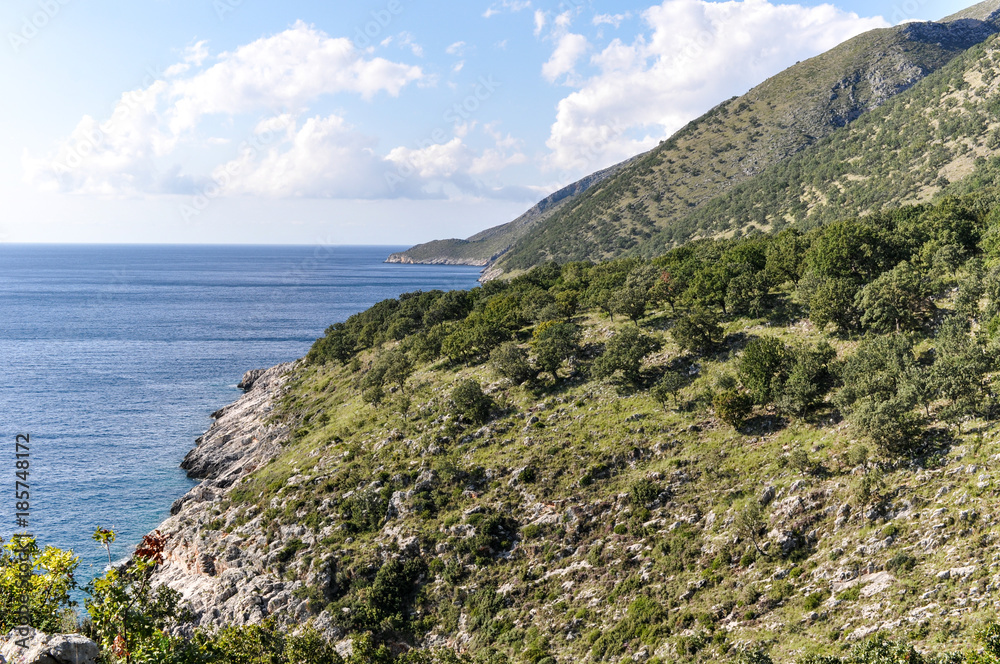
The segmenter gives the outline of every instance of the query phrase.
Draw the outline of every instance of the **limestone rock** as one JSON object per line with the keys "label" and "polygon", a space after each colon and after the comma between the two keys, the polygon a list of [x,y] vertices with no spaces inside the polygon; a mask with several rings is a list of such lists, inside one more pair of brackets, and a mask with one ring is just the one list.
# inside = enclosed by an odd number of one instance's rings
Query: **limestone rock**
{"label": "limestone rock", "polygon": [[[99,653],[98,644],[79,634],[63,634],[47,635],[31,628],[27,635],[21,637],[15,629],[0,640],[0,653],[6,661],[21,664],[95,664]],[[16,645],[19,640],[23,643],[26,639],[28,647],[24,649]]]}

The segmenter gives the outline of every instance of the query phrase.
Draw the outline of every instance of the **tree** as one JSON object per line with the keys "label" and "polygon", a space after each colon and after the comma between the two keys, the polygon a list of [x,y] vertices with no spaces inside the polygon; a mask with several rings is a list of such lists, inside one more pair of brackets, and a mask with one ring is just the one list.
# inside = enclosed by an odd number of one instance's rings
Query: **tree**
{"label": "tree", "polygon": [[633,383],[639,382],[641,365],[644,358],[661,347],[660,343],[654,338],[635,327],[626,327],[613,336],[606,346],[606,351],[594,362],[594,375],[599,378],[609,378],[619,372],[625,381]]}
{"label": "tree", "polygon": [[831,323],[841,330],[851,330],[857,326],[858,314],[854,304],[858,288],[851,280],[844,278],[824,278],[814,273],[807,273],[800,283],[799,290],[808,307],[810,320],[821,330]]}
{"label": "tree", "polygon": [[796,229],[786,229],[777,234],[768,245],[766,256],[766,270],[769,280],[778,285],[788,282],[795,284],[801,279],[804,267],[804,257],[809,247],[809,241]]}
{"label": "tree", "polygon": [[549,321],[538,326],[535,330],[531,343],[539,369],[550,373],[557,379],[557,372],[562,363],[574,355],[578,349],[579,328],[571,323],[555,321]]}
{"label": "tree", "polygon": [[855,298],[855,306],[861,313],[860,322],[864,328],[876,333],[885,334],[892,332],[910,331],[919,329],[928,323],[934,314],[935,308],[930,298],[932,293],[929,281],[919,270],[904,260],[891,270],[881,275],[858,292]]}
{"label": "tree", "polygon": [[[129,662],[143,645],[157,640],[165,629],[184,617],[184,613],[179,610],[180,594],[166,586],[152,587],[151,580],[155,567],[163,563],[163,552],[167,538],[158,532],[145,536],[126,565],[111,570],[102,578],[93,580],[88,587],[90,598],[85,602],[96,636],[104,648],[109,650],[117,657]],[[106,542],[105,532],[98,528],[93,538],[104,546]]]}
{"label": "tree", "polygon": [[715,313],[705,309],[695,309],[686,316],[681,318],[676,322],[671,330],[671,334],[677,344],[683,349],[691,353],[705,354],[713,350],[723,337],[723,330]]}
{"label": "tree", "polygon": [[[51,633],[60,631],[63,614],[74,606],[70,593],[77,587],[73,575],[79,564],[79,558],[74,556],[72,551],[65,551],[49,546],[41,549],[34,538],[26,535],[14,535],[0,549],[0,634],[6,634],[16,626],[30,624],[38,630]],[[21,615],[26,608],[27,615]]]}
{"label": "tree", "polygon": [[902,335],[884,335],[865,340],[860,344],[855,354],[847,359],[840,375],[844,386],[835,395],[834,401],[855,427],[888,453],[899,454],[909,450],[923,420],[913,410],[917,403],[916,395],[908,388],[907,376],[916,366],[910,339]]}
{"label": "tree", "polygon": [[753,400],[749,395],[734,389],[718,392],[713,399],[713,407],[716,415],[720,420],[738,430],[742,427],[753,408]]}
{"label": "tree", "polygon": [[931,388],[938,398],[945,398],[948,402],[942,409],[941,416],[947,421],[960,427],[963,418],[980,414],[994,402],[995,397],[985,378],[994,367],[985,346],[979,338],[971,335],[968,320],[957,315],[949,317],[943,322],[936,339],[936,360],[931,370]]}
{"label": "tree", "polygon": [[495,372],[500,376],[515,385],[519,385],[533,378],[536,373],[532,368],[526,351],[514,342],[506,342],[493,350],[490,357],[490,363]]}
{"label": "tree", "polygon": [[736,535],[741,539],[750,541],[761,556],[767,556],[760,546],[759,537],[761,532],[765,529],[767,524],[763,508],[758,500],[752,497],[746,500],[737,512],[734,524]]}
{"label": "tree", "polygon": [[757,403],[763,405],[773,402],[784,384],[791,367],[792,355],[787,346],[776,337],[761,337],[753,340],[747,345],[737,364],[737,370],[740,380]]}
{"label": "tree", "polygon": [[482,391],[480,384],[475,379],[467,379],[458,384],[452,392],[451,398],[458,413],[473,423],[482,424],[489,420],[490,414],[494,404],[492,399]]}
{"label": "tree", "polygon": [[827,342],[822,342],[815,347],[803,345],[792,348],[793,362],[790,371],[778,390],[775,402],[779,410],[788,414],[802,416],[822,401],[833,385],[834,377],[830,367],[837,353]]}
{"label": "tree", "polygon": [[681,373],[674,371],[667,371],[661,378],[650,390],[650,394],[664,409],[669,401],[676,402],[677,395],[687,382]]}

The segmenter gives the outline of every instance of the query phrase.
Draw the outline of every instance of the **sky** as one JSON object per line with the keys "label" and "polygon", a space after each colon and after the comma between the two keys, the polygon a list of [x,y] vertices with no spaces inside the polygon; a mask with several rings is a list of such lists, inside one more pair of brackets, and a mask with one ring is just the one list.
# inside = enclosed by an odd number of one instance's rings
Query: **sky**
{"label": "sky", "polygon": [[970,1],[916,0],[781,3],[777,0],[664,0],[658,3],[603,0],[358,0],[351,2],[304,0],[6,0],[0,10],[0,127],[0,242],[351,244],[403,245],[472,233],[513,219],[546,195],[592,172],[651,148],[705,111],[790,66],[865,31],[913,20],[935,20],[964,8]]}

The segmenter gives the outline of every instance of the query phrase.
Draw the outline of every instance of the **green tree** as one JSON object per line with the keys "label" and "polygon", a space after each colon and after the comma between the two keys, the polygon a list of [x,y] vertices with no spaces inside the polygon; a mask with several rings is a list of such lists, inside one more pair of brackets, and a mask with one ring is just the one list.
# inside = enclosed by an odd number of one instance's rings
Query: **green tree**
{"label": "green tree", "polygon": [[884,335],[868,339],[861,343],[855,353],[844,362],[841,373],[842,388],[835,394],[834,401],[855,427],[888,453],[899,454],[909,450],[918,434],[922,419],[912,410],[917,404],[916,396],[910,388],[906,376],[917,367],[909,338],[902,335]]}
{"label": "green tree", "polygon": [[490,363],[494,371],[500,376],[515,385],[519,385],[534,378],[536,373],[533,369],[529,361],[527,352],[515,342],[506,342],[493,350],[490,357]]}
{"label": "green tree", "polygon": [[479,383],[473,379],[468,379],[459,383],[452,391],[451,398],[458,413],[473,423],[482,424],[488,421],[494,405],[493,400],[483,392]]}
{"label": "green tree", "polygon": [[747,417],[751,414],[753,407],[753,399],[745,393],[733,389],[721,391],[713,397],[713,407],[716,415],[720,420],[738,430],[743,426]]}
{"label": "green tree", "polygon": [[987,416],[996,399],[987,379],[995,364],[980,337],[972,336],[967,318],[954,315],[944,320],[936,338],[936,359],[931,369],[930,388],[936,396],[947,400],[941,412],[942,418],[961,429],[961,423],[964,418],[982,414]]}
{"label": "green tree", "polygon": [[930,321],[936,309],[931,299],[932,291],[930,282],[921,271],[904,260],[893,269],[881,275],[859,291],[855,298],[855,306],[861,313],[860,323],[865,329],[882,334],[920,329]]}
{"label": "green tree", "polygon": [[[156,641],[164,630],[186,617],[180,609],[180,594],[166,586],[153,587],[150,581],[157,565],[162,564],[166,537],[158,532],[145,536],[127,564],[110,570],[104,577],[93,580],[87,587],[90,597],[86,602],[95,635],[102,646],[119,658],[131,663],[135,652]],[[98,528],[93,538],[103,546],[106,541],[106,532]]]}
{"label": "green tree", "polygon": [[793,360],[790,371],[778,390],[775,402],[781,412],[792,415],[802,416],[820,403],[833,386],[834,378],[831,366],[836,356],[836,352],[827,342],[822,342],[816,346],[800,345],[792,349]]}
{"label": "green tree", "polygon": [[562,363],[575,355],[578,349],[579,329],[575,324],[558,321],[549,321],[536,327],[532,338],[531,345],[535,356],[535,360],[540,370],[551,373],[553,377],[558,378],[557,372]]}
{"label": "green tree", "polygon": [[722,341],[724,333],[717,315],[706,309],[695,309],[685,316],[677,320],[671,330],[671,335],[675,341],[683,350],[694,353],[703,354],[709,353]]}
{"label": "green tree", "polygon": [[667,371],[654,386],[650,389],[650,396],[659,403],[661,407],[666,408],[668,402],[676,403],[677,395],[686,384],[686,380],[681,373],[674,371]]}
{"label": "green tree", "polygon": [[[30,623],[38,630],[51,633],[60,631],[63,615],[76,604],[70,598],[70,594],[76,587],[73,575],[79,564],[79,558],[74,556],[72,551],[65,551],[49,546],[41,549],[34,538],[26,535],[15,535],[0,548],[0,633],[5,634],[18,625]],[[22,620],[22,608],[28,608],[28,620]]]}
{"label": "green tree", "polygon": [[741,381],[758,404],[765,405],[775,401],[786,380],[792,364],[792,354],[786,345],[774,336],[755,338],[747,345],[737,364],[737,372]]}
{"label": "green tree", "polygon": [[634,327],[626,327],[618,332],[608,341],[605,351],[594,363],[594,375],[599,378],[609,378],[619,373],[625,381],[635,383],[639,381],[642,361],[647,355],[658,350],[662,346],[655,338]]}

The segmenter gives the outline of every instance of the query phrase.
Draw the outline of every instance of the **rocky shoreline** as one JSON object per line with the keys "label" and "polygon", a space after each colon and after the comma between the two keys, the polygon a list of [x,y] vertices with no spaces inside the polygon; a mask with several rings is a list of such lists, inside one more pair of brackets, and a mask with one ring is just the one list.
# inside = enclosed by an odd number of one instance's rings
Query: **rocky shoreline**
{"label": "rocky shoreline", "polygon": [[[302,622],[311,616],[307,600],[296,597],[296,591],[303,586],[303,581],[286,581],[267,570],[283,543],[293,538],[308,541],[315,536],[300,526],[283,527],[279,536],[268,542],[263,514],[243,514],[244,523],[235,525],[239,505],[230,505],[229,497],[242,478],[277,457],[290,434],[288,427],[271,421],[271,414],[296,365],[291,363],[246,373],[240,384],[246,394],[213,414],[214,423],[186,456],[181,466],[192,477],[203,481],[171,505],[171,516],[157,528],[169,537],[163,565],[154,573],[153,585],[166,585],[180,593],[195,619],[178,630],[188,636],[197,628],[219,628],[225,626],[255,624],[275,614],[282,623]],[[331,639],[340,635],[330,624],[329,617],[321,614],[314,622]]]}

